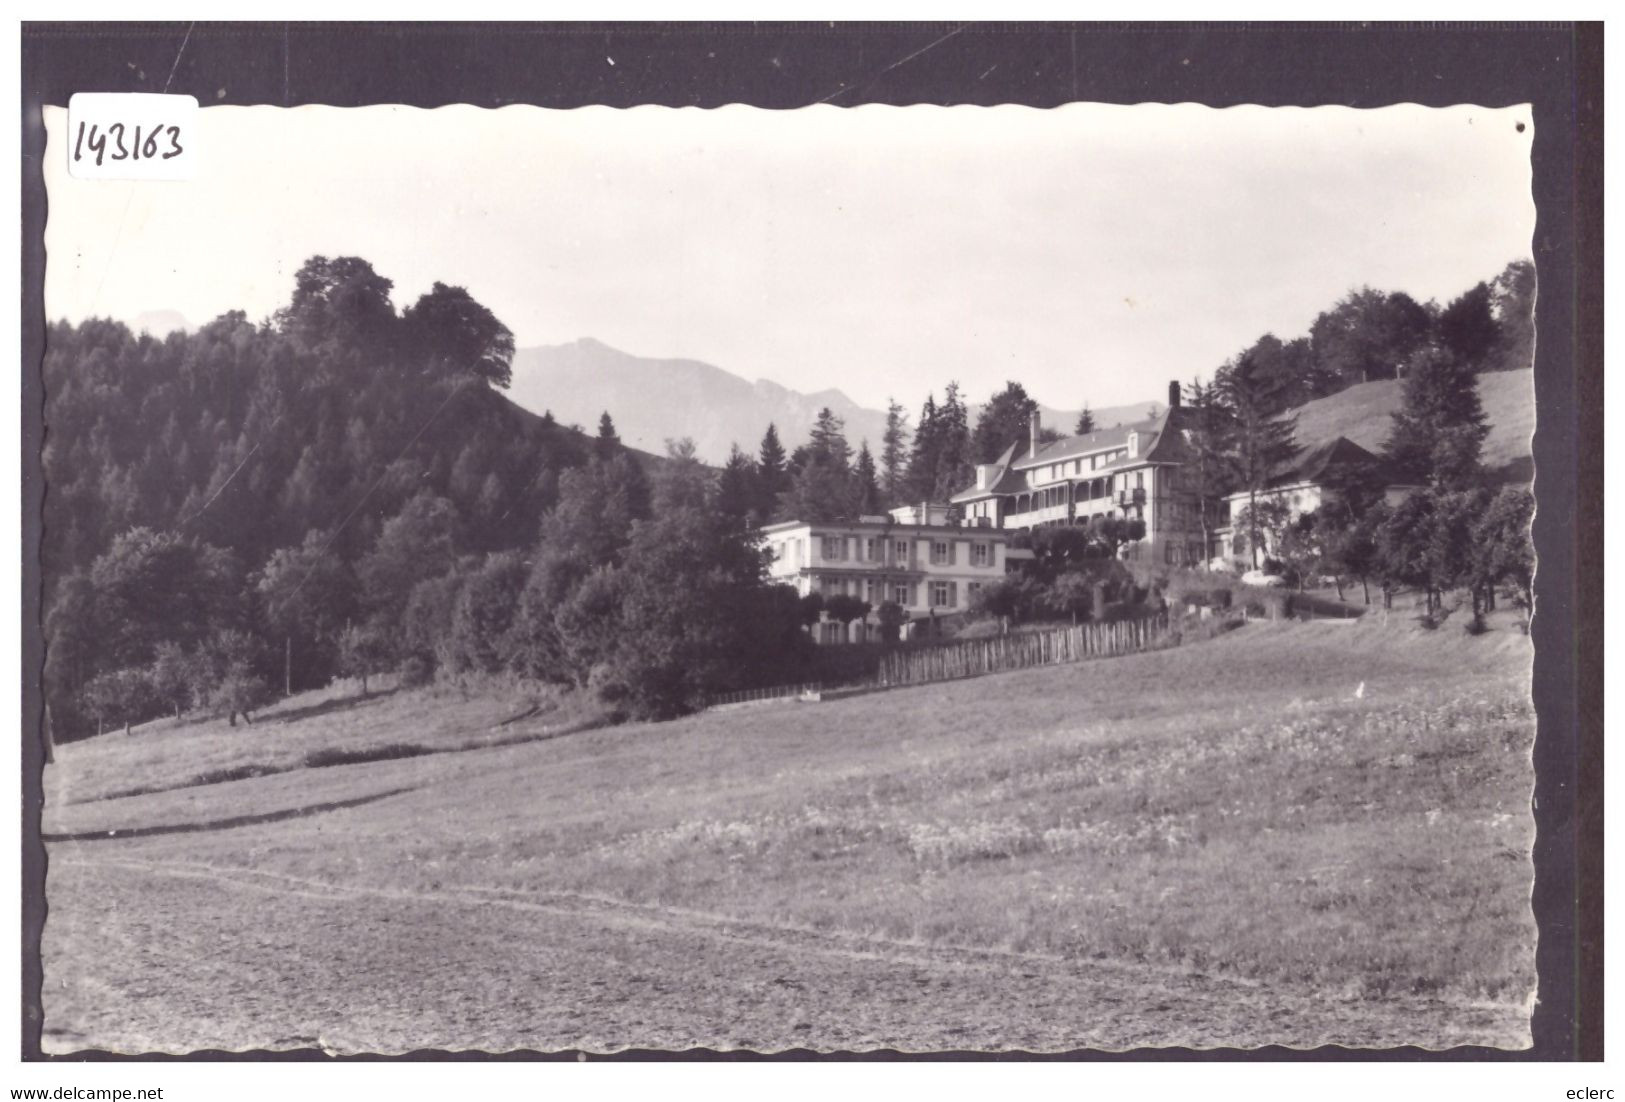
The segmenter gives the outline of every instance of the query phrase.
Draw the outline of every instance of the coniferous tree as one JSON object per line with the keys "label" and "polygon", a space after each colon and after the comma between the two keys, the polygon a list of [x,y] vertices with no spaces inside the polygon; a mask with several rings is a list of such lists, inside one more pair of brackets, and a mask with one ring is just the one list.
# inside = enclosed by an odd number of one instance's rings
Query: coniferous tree
{"label": "coniferous tree", "polygon": [[904,406],[889,397],[888,402],[881,458],[881,484],[883,503],[889,508],[899,504],[907,474],[907,446],[909,434]]}
{"label": "coniferous tree", "polygon": [[601,416],[595,443],[595,455],[601,460],[611,460],[621,448],[621,442],[611,417],[608,411],[604,411]]}
{"label": "coniferous tree", "polygon": [[862,443],[852,472],[853,494],[855,502],[854,512],[858,515],[875,515],[881,511],[881,493],[875,464],[866,439]]}
{"label": "coniferous tree", "polygon": [[1266,489],[1272,477],[1300,451],[1295,442],[1296,417],[1282,415],[1281,379],[1260,370],[1257,362],[1245,353],[1217,373],[1214,384],[1229,415],[1234,466],[1237,484],[1248,492],[1248,503],[1244,513],[1249,525],[1249,549],[1255,570],[1259,565],[1259,493]]}
{"label": "coniferous tree", "polygon": [[1397,473],[1415,482],[1447,490],[1464,489],[1480,477],[1480,457],[1488,426],[1479,396],[1475,366],[1440,346],[1420,352],[1410,363],[1402,387],[1403,407],[1393,415],[1391,431],[1385,446],[1388,458]]}
{"label": "coniferous tree", "polygon": [[1076,435],[1089,435],[1096,431],[1095,419],[1086,401],[1076,421],[1074,431]]}
{"label": "coniferous tree", "polygon": [[1188,407],[1186,439],[1191,459],[1182,466],[1180,477],[1196,500],[1199,522],[1203,536],[1203,554],[1205,563],[1212,550],[1212,534],[1219,516],[1219,504],[1234,487],[1236,471],[1234,459],[1232,418],[1216,386],[1204,385],[1198,377],[1185,387]]}
{"label": "coniferous tree", "polygon": [[775,517],[779,497],[787,487],[786,468],[787,458],[774,424],[769,423],[759,447],[756,469],[756,511],[763,520]]}
{"label": "coniferous tree", "polygon": [[853,472],[836,467],[833,461],[820,452],[810,452],[781,497],[777,514],[783,518],[816,523],[826,523],[854,516]]}
{"label": "coniferous tree", "polygon": [[909,500],[929,499],[934,493],[941,447],[938,411],[933,394],[928,394],[922,408],[914,433],[906,483]]}
{"label": "coniferous tree", "polygon": [[[758,508],[757,487],[757,468],[747,456],[734,444],[717,480],[714,508],[717,513],[733,524],[742,526],[751,521]],[[763,518],[755,515],[755,523],[761,523]]]}
{"label": "coniferous tree", "polygon": [[945,390],[943,404],[936,412],[936,432],[938,452],[936,473],[929,499],[938,502],[945,501],[970,482],[973,468],[968,413],[956,382],[950,382]]}
{"label": "coniferous tree", "polygon": [[844,422],[826,406],[820,410],[810,435],[808,447],[810,452],[828,461],[835,469],[843,471],[849,469],[852,455],[850,446],[844,434]]}

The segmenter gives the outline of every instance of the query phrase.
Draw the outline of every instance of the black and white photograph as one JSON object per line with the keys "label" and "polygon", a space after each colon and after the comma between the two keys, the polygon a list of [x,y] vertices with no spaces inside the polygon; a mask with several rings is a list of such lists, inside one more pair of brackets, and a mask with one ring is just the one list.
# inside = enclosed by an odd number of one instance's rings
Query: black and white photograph
{"label": "black and white photograph", "polygon": [[47,1055],[230,1052],[1064,1053],[1158,1048],[1529,1049],[1537,998],[1535,711],[1536,307],[1549,274],[1537,264],[1531,105],[1211,106],[1195,102],[761,107],[220,106],[200,95],[171,121],[85,100],[46,107],[41,591],[44,887],[40,1044]]}

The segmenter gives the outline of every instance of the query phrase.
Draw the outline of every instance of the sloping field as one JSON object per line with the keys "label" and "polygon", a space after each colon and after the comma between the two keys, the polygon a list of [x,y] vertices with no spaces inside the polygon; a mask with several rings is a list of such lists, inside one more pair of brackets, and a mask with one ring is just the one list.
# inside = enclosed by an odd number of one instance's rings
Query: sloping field
{"label": "sloping field", "polygon": [[[1247,626],[1208,644],[817,704],[762,707],[554,738],[96,799],[110,789],[164,788],[191,768],[167,750],[149,777],[121,734],[72,748],[47,774],[47,823],[50,845],[44,996],[47,1050],[302,1047],[394,1052],[417,1048],[1062,1049],[1151,1045],[1527,1045],[1533,947],[1527,639],[1514,633],[1322,622]],[[493,723],[491,704],[419,692],[346,710],[351,739],[413,741],[426,729],[459,746]],[[230,732],[199,729],[216,769],[265,756],[331,714]]]}
{"label": "sloping field", "polygon": [[[1533,477],[1531,437],[1535,427],[1535,405],[1532,370],[1487,373],[1479,376],[1480,399],[1491,428],[1483,450],[1483,465],[1505,481],[1529,481]],[[1401,383],[1395,379],[1359,384],[1331,396],[1304,404],[1297,412],[1297,441],[1308,447],[1343,435],[1379,455],[1390,432],[1392,415],[1402,407]]]}

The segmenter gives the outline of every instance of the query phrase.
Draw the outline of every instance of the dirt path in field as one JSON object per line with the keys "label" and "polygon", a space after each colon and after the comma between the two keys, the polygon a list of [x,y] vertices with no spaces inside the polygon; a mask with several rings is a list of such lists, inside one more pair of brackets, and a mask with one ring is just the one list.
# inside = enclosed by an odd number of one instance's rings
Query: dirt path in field
{"label": "dirt path in field", "polygon": [[397,1052],[420,1047],[613,1051],[623,1047],[865,1050],[1128,1048],[1146,1044],[1227,1045],[1347,1043],[1357,1045],[1511,1043],[1526,1027],[1519,1007],[1469,1007],[1422,999],[1371,1001],[1145,966],[834,933],[573,893],[464,888],[420,891],[322,881],[253,869],[85,852],[74,848],[52,853],[52,899],[73,901],[46,929],[47,1048],[112,1047],[127,1051],[262,1047]]}

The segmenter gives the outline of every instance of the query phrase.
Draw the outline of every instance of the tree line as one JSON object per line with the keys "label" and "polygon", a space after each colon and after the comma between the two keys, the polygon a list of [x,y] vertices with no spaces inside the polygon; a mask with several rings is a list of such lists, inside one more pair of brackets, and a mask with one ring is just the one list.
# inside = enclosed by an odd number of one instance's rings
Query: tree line
{"label": "tree line", "polygon": [[[1247,450],[1245,457],[1226,453],[1211,474],[1209,500],[1220,499],[1219,486],[1262,482],[1291,446],[1275,423],[1284,411],[1360,383],[1399,377],[1412,362],[1443,345],[1479,373],[1529,368],[1533,349],[1534,269],[1521,259],[1447,304],[1418,303],[1405,293],[1355,288],[1317,316],[1306,334],[1286,341],[1267,333],[1215,370],[1212,383],[1193,382],[1184,389],[1188,403],[1219,405],[1230,419],[1245,422],[1243,434],[1224,436],[1225,448]],[[1009,381],[972,417],[959,383],[950,381],[940,398],[930,392],[912,422],[903,404],[889,398],[884,430],[876,452],[865,438],[854,450],[841,419],[826,407],[820,411],[805,443],[787,454],[776,425],[770,423],[753,454],[735,444],[723,468],[726,509],[760,524],[792,519],[825,522],[856,517],[919,501],[943,502],[973,482],[975,465],[993,463],[1014,444],[1020,453],[1028,443],[1030,421],[1040,408],[1021,382]],[[1082,436],[1102,428],[1086,400],[1071,430]],[[1060,439],[1059,433],[1046,425],[1040,432],[1041,445]],[[1161,413],[1155,402],[1145,411],[1149,419]]]}
{"label": "tree line", "polygon": [[[1341,593],[1345,579],[1358,581],[1369,604],[1371,580],[1378,581],[1386,606],[1399,586],[1415,588],[1424,595],[1424,616],[1431,621],[1439,613],[1444,592],[1467,589],[1477,627],[1482,613],[1494,607],[1498,588],[1510,587],[1525,608],[1532,602],[1533,551],[1528,533],[1534,499],[1526,485],[1498,486],[1482,466],[1482,447],[1489,429],[1479,396],[1479,375],[1531,366],[1533,268],[1518,260],[1491,283],[1480,283],[1444,306],[1415,307],[1361,290],[1318,319],[1311,335],[1316,347],[1328,342],[1332,350],[1310,365],[1343,358],[1342,380],[1399,377],[1402,401],[1379,456],[1372,462],[1343,464],[1328,470],[1328,494],[1319,508],[1297,515],[1268,489],[1301,453],[1293,413],[1316,374],[1281,369],[1291,347],[1267,336],[1222,365],[1208,385],[1198,379],[1185,387],[1190,409],[1190,485],[1198,494],[1205,537],[1222,518],[1218,504],[1227,494],[1246,493],[1245,503],[1230,521],[1255,565],[1305,579],[1330,575]],[[1371,309],[1385,322],[1368,333],[1348,319]],[[1390,500],[1390,485],[1412,489],[1399,501]]]}
{"label": "tree line", "polygon": [[193,332],[157,339],[104,319],[51,325],[44,364],[47,498],[43,536],[47,710],[57,738],[197,709],[245,718],[274,695],[399,667],[409,678],[500,670],[590,687],[630,714],[667,714],[690,706],[702,691],[769,669],[789,653],[771,636],[801,634],[793,594],[771,591],[756,541],[739,525],[717,524],[716,482],[682,443],[660,462],[624,448],[607,416],[596,438],[521,411],[498,392],[509,382],[513,335],[464,289],[438,284],[402,311],[391,303],[392,284],[361,258],[316,256],[300,267],[289,304],[259,324],[234,311]]}
{"label": "tree line", "polygon": [[[245,719],[273,695],[395,668],[406,680],[503,672],[590,689],[626,715],[676,715],[714,692],[797,679],[805,672],[808,618],[854,619],[852,608],[819,609],[767,581],[757,528],[778,518],[821,521],[872,514],[904,502],[945,500],[1012,445],[1024,446],[1036,401],[1011,381],[973,419],[957,383],[927,397],[914,421],[892,400],[879,450],[849,444],[841,420],[822,410],[806,443],[787,452],[771,425],[753,456],[736,449],[719,472],[703,467],[683,440],[658,462],[624,448],[606,411],[595,437],[519,410],[499,393],[509,380],[513,334],[465,290],[439,283],[404,310],[393,306],[391,282],[358,257],[316,257],[300,267],[288,305],[258,324],[231,312],[192,333],[156,339],[103,319],[50,326],[45,360],[47,501],[43,537],[47,703],[59,737],[200,709]],[[1285,370],[1287,344],[1266,336],[1187,392],[1196,427],[1190,470],[1206,510],[1238,487],[1264,488],[1270,470],[1295,448],[1288,411],[1309,388],[1378,375],[1399,347],[1406,399],[1387,456],[1429,488],[1392,510],[1352,485],[1341,509],[1281,527],[1262,500],[1244,518],[1255,540],[1308,569],[1440,593],[1466,579],[1487,603],[1497,579],[1527,579],[1527,494],[1491,491],[1477,463],[1484,430],[1473,377],[1510,366],[1529,329],[1515,305],[1533,298],[1533,271],[1523,262],[1442,308],[1427,306],[1417,344],[1369,335],[1413,331],[1395,297],[1355,291],[1310,332],[1313,370]],[[1095,582],[1109,581],[1113,601],[1130,594],[1106,562],[1136,532],[1123,527],[1033,539],[1040,559],[1027,605],[1093,616]],[[1058,581],[1086,558],[1090,582]],[[1092,429],[1087,404],[1076,428]]]}

